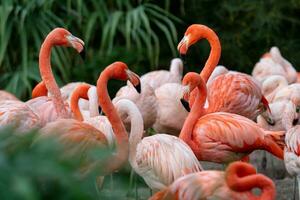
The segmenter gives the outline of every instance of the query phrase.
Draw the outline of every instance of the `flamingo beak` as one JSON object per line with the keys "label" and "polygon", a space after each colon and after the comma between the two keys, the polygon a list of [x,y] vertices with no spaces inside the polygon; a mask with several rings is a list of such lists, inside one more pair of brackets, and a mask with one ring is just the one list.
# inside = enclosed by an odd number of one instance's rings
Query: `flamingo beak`
{"label": "flamingo beak", "polygon": [[263,96],[262,95],[261,102],[266,110],[268,111],[270,115],[272,115],[271,110],[269,106],[269,103],[267,99]]}
{"label": "flamingo beak", "polygon": [[84,43],[81,39],[76,37],[72,35],[68,35],[67,38],[67,39],[69,42],[70,46],[77,50],[78,53],[84,57],[85,55],[84,47]]}
{"label": "flamingo beak", "polygon": [[190,89],[189,85],[185,86],[184,85],[183,93],[183,97],[180,99],[181,103],[183,106],[187,111],[188,112],[190,112],[190,109],[188,101],[189,97]]}
{"label": "flamingo beak", "polygon": [[128,78],[128,79],[132,84],[135,88],[138,93],[141,93],[141,90],[140,79],[138,75],[128,69],[126,71]]}
{"label": "flamingo beak", "polygon": [[178,50],[182,59],[185,60],[185,56],[187,52],[189,45],[189,35],[186,36],[185,35],[179,43],[177,47]]}

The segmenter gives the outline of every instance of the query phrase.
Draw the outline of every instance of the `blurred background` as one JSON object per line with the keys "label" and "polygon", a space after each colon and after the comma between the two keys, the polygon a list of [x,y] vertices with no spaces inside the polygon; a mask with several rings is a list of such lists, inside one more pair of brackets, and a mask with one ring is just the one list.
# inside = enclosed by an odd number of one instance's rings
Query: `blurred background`
{"label": "blurred background", "polygon": [[[52,65],[55,76],[60,86],[72,81],[84,81],[95,84],[100,72],[109,64],[117,60],[126,62],[131,69],[140,75],[153,70],[168,68],[171,59],[178,56],[176,48],[177,44],[190,24],[199,23],[209,26],[218,34],[222,47],[222,54],[220,63],[230,69],[250,73],[254,65],[265,52],[275,45],[279,47],[283,56],[291,62],[296,69],[300,70],[300,0],[250,0],[221,1],[215,0],[163,0],[159,1],[149,0],[68,0],[64,1],[54,0],[0,0],[0,88],[10,91],[20,98],[28,99],[35,84],[40,81],[38,66],[38,60],[39,50],[45,36],[55,27],[65,27],[76,36],[81,38],[85,41],[87,54],[86,59],[82,60],[73,49],[55,48],[52,54]],[[142,179],[136,176],[128,167],[114,175],[105,178],[103,189],[99,191],[95,184],[95,176],[89,176],[84,179],[76,174],[78,160],[73,158],[61,160],[59,150],[59,145],[47,142],[31,147],[32,135],[21,137],[8,134],[0,134],[0,199],[125,199],[146,199],[150,196],[151,192],[145,185]],[[207,41],[202,41],[192,47],[187,58],[187,70],[199,72],[202,68],[208,56],[210,49]],[[113,95],[119,88],[121,83],[113,82],[110,86],[110,91]]]}
{"label": "blurred background", "polygon": [[[39,49],[44,38],[54,27],[65,27],[75,35],[83,39],[86,44],[87,56],[84,62],[73,50],[64,48],[56,48],[52,55],[52,66],[59,84],[62,85],[72,81],[85,81],[94,84],[101,70],[109,64],[118,60],[126,62],[130,68],[140,75],[152,70],[168,68],[171,58],[178,56],[176,46],[188,25],[195,23],[205,24],[214,29],[220,38],[222,46],[222,55],[220,63],[231,69],[249,73],[262,54],[274,45],[279,47],[283,55],[297,68],[300,63],[300,44],[299,40],[300,24],[300,0],[294,0],[277,1],[273,0],[256,0],[248,1],[244,0],[228,1],[206,0],[164,0],[160,1],[142,0],[72,0],[61,1],[55,0],[1,0],[0,11],[0,81],[1,89],[5,89],[24,99],[29,97],[31,89],[40,79],[38,68],[38,59]],[[206,41],[202,41],[191,48],[187,61],[188,70],[200,71],[208,56],[210,48]],[[113,83],[110,92],[114,93],[119,87],[119,83]]]}

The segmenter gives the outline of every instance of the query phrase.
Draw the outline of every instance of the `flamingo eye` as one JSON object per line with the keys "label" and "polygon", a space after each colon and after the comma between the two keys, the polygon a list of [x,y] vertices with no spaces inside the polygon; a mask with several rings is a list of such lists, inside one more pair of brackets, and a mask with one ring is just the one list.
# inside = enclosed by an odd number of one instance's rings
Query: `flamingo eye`
{"label": "flamingo eye", "polygon": [[300,111],[300,106],[297,106],[296,108],[296,112],[299,113]]}
{"label": "flamingo eye", "polygon": [[273,120],[269,117],[268,116],[267,120],[266,120],[269,125],[274,126],[275,124],[274,120]]}

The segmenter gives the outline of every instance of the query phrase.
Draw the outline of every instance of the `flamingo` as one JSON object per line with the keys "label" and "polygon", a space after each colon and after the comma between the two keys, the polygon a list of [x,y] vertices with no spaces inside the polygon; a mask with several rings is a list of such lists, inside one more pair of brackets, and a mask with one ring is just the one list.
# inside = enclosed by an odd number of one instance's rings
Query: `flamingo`
{"label": "flamingo", "polygon": [[[260,85],[255,80],[255,79],[248,75],[243,73],[233,72],[228,73],[217,76],[210,84],[208,88],[208,103],[210,108],[207,111],[211,113],[220,111],[234,113],[242,115],[255,121],[256,116],[262,112],[263,108],[267,108],[268,104],[265,98],[261,93]],[[198,24],[193,24],[187,28],[183,38],[178,45],[178,50],[181,55],[186,55],[189,47],[201,39],[206,38],[209,42],[211,47],[211,51],[208,59],[203,69],[200,74],[205,83],[207,82],[219,61],[221,53],[221,46],[217,35],[213,30],[206,26]],[[190,105],[193,105],[197,90],[196,90],[191,93]]]}
{"label": "flamingo", "polygon": [[[165,84],[172,83],[176,83],[180,84],[182,76],[183,70],[183,62],[178,58],[174,58],[171,62],[169,71],[165,70],[161,70],[153,71],[143,75],[141,78],[141,94],[138,94],[129,83],[118,91],[113,101],[115,103],[121,99],[128,99],[134,102],[138,107],[143,117],[144,124],[145,130],[153,126],[155,127],[159,126],[157,124],[162,117],[161,116],[157,116],[160,109],[157,104],[158,104],[156,94],[159,93],[154,90]],[[129,121],[130,121],[126,115],[121,114],[122,119],[125,124],[127,129],[130,127]]]}
{"label": "flamingo", "polygon": [[[116,152],[109,160],[105,160],[101,165],[103,170],[102,174],[108,174],[113,172],[120,168],[128,159],[128,136],[121,120],[114,107],[108,94],[107,84],[110,79],[127,80],[131,81],[133,85],[138,86],[139,82],[139,78],[136,74],[129,70],[126,64],[121,62],[115,62],[110,65],[101,73],[97,82],[97,90],[98,96],[101,96],[98,101],[112,126],[116,141]],[[86,123],[73,119],[60,119],[49,123],[41,129],[41,133],[40,137],[58,136],[61,141],[67,144],[80,144],[81,150],[84,150],[89,147],[95,145],[101,147],[108,147],[108,142],[106,136],[101,131]],[[93,164],[88,166],[94,166]]]}
{"label": "flamingo", "polygon": [[39,65],[41,76],[45,85],[47,89],[50,93],[51,97],[44,96],[35,98],[28,101],[25,103],[29,106],[38,114],[41,119],[43,126],[47,123],[55,120],[59,118],[70,118],[72,115],[67,104],[65,104],[62,98],[61,93],[58,87],[54,77],[52,73],[51,66],[50,62],[51,50],[53,46],[63,46],[72,47],[76,49],[79,53],[83,51],[84,42],[80,39],[74,36],[69,32],[65,29],[61,28],[56,28],[48,34],[41,47],[39,58]]}
{"label": "flamingo", "polygon": [[[286,146],[284,150],[284,161],[286,169],[290,175],[295,177],[297,180],[298,184],[299,198],[300,196],[300,156],[300,126],[298,125],[293,127],[286,132],[286,135],[285,140]],[[294,194],[295,196],[295,192],[294,190]]]}
{"label": "flamingo", "polygon": [[267,131],[262,128],[251,120],[245,117],[231,113],[220,112],[212,113],[202,116],[205,111],[204,105],[207,95],[206,86],[200,75],[196,73],[189,73],[185,75],[182,83],[185,88],[184,98],[182,99],[183,105],[186,105],[184,99],[187,99],[189,92],[198,89],[196,100],[185,122],[179,137],[189,145],[199,160],[208,161],[219,163],[227,163],[242,159],[256,149],[266,150],[277,157],[281,159],[283,158],[283,152],[282,147],[284,144],[283,140],[284,132]]}
{"label": "flamingo", "polygon": [[198,172],[202,170],[201,166],[191,149],[187,144],[177,137],[161,133],[147,137],[142,139],[143,133],[143,119],[139,110],[135,104],[129,100],[125,99],[122,99],[115,104],[118,112],[127,113],[131,123],[129,143],[129,161],[134,171],[142,177],[150,188],[154,190],[159,190],[165,188],[178,178],[189,173]]}
{"label": "flamingo", "polygon": [[[249,164],[241,162],[234,162],[228,166],[225,172],[219,171],[204,171],[187,175],[178,179],[171,185],[167,188],[157,193],[148,200],[186,200],[207,199],[230,200],[259,200],[257,199],[266,200],[274,200],[276,196],[275,186],[272,180],[262,174],[258,174],[253,166]],[[251,189],[258,188],[261,190],[260,195],[255,195]]]}
{"label": "flamingo", "polygon": [[261,88],[263,94],[270,103],[274,101],[274,97],[277,92],[281,89],[287,86],[288,86],[288,82],[287,82],[286,78],[280,75],[272,75],[267,77],[265,78],[267,79],[263,80]]}
{"label": "flamingo", "polygon": [[285,131],[289,129],[293,126],[297,124],[299,119],[299,113],[297,112],[296,105],[292,102],[288,100],[284,100],[280,101],[277,101],[270,104],[269,105],[272,114],[268,113],[267,112],[263,113],[257,117],[257,124],[261,126],[263,128],[267,130],[276,131]]}
{"label": "flamingo", "polygon": [[[74,119],[78,120],[91,125],[96,128],[104,134],[107,140],[110,147],[112,147],[114,142],[114,134],[110,123],[107,117],[99,114],[98,105],[98,101],[97,88],[88,84],[83,83],[79,85],[78,85],[72,93],[70,101],[70,106],[71,110],[74,114]],[[79,105],[79,101],[81,98],[85,99],[89,101],[89,111],[81,110]]]}
{"label": "flamingo", "polygon": [[14,127],[16,132],[19,133],[24,133],[28,132],[33,129],[37,129],[41,127],[42,125],[41,121],[39,117],[29,106],[22,102],[18,100],[2,100],[0,104],[0,127],[1,129],[5,127],[10,126]]}
{"label": "flamingo", "polygon": [[284,76],[287,80],[289,84],[294,83],[297,81],[297,77],[298,75],[296,71],[289,61],[283,58],[278,48],[279,47],[272,47],[269,52],[264,54],[260,60],[254,67],[252,72],[252,76],[258,80],[260,81],[264,79],[266,76],[275,75],[279,75]]}
{"label": "flamingo", "polygon": [[165,70],[160,70],[152,71],[141,76],[141,83],[143,84],[147,84],[155,90],[164,84],[169,83],[180,83],[182,78],[183,68],[183,64],[180,58],[173,58],[171,62],[169,71]]}
{"label": "flamingo", "polygon": [[7,100],[19,100],[16,96],[4,90],[0,90],[0,101]]}
{"label": "flamingo", "polygon": [[[62,97],[63,100],[66,106],[70,105],[71,101],[71,96],[76,88],[77,87],[82,84],[86,84],[90,85],[90,84],[83,82],[73,82],[67,84],[61,88],[60,89]],[[32,98],[45,97],[49,97],[49,93],[47,88],[44,82],[42,81],[36,85],[32,91]],[[85,112],[92,111],[93,113],[93,109],[91,110],[90,108],[89,101],[83,98],[80,98],[79,101],[79,108]],[[91,85],[92,86],[95,88],[95,86]],[[52,105],[51,110],[53,107]],[[41,101],[38,102],[41,103]],[[48,98],[43,98],[46,99]]]}

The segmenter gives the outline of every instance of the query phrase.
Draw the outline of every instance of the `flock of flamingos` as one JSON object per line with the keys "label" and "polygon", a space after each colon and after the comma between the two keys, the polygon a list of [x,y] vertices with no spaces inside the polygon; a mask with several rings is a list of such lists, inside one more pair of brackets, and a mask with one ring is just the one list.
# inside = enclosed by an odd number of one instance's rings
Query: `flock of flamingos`
{"label": "flock of flamingos", "polygon": [[[265,175],[257,173],[255,168],[249,162],[249,155],[255,150],[264,150],[284,161],[287,172],[300,182],[300,127],[298,123],[300,108],[300,86],[297,72],[289,62],[282,57],[277,47],[272,47],[270,52],[265,53],[254,67],[252,76],[242,73],[228,70],[222,66],[217,66],[221,53],[221,45],[218,37],[214,31],[205,25],[196,24],[189,26],[178,46],[179,55],[186,55],[190,46],[202,39],[208,40],[211,50],[205,65],[200,73],[189,72],[183,77],[183,62],[177,58],[172,60],[169,72],[166,70],[152,71],[140,77],[129,69],[125,63],[117,61],[111,64],[102,71],[97,81],[96,86],[81,82],[70,83],[59,89],[52,72],[50,60],[52,46],[74,47],[80,54],[84,48],[84,42],[63,28],[56,28],[47,35],[41,47],[39,57],[39,68],[42,81],[32,90],[32,99],[22,102],[13,95],[5,91],[0,91],[0,127],[14,126],[18,133],[25,133],[32,129],[39,129],[39,137],[44,138],[51,136],[57,137],[64,143],[70,143],[81,146],[82,152],[91,147],[116,148],[109,160],[99,160],[103,169],[99,179],[100,185],[103,177],[120,169],[128,161],[136,173],[143,178],[148,186],[155,192],[151,200],[169,199],[192,200],[205,199],[236,200],[257,199],[270,200],[276,198],[276,190],[273,181]],[[110,79],[126,80],[128,84],[120,89],[112,101],[109,95],[107,85]],[[227,165],[226,171],[209,170],[203,169],[199,161],[208,161]],[[153,128],[156,134],[145,137],[145,130]],[[254,188],[260,189],[260,194],[253,193]],[[100,106],[105,116],[98,112]],[[93,167],[93,163],[89,164],[86,168]]]}

